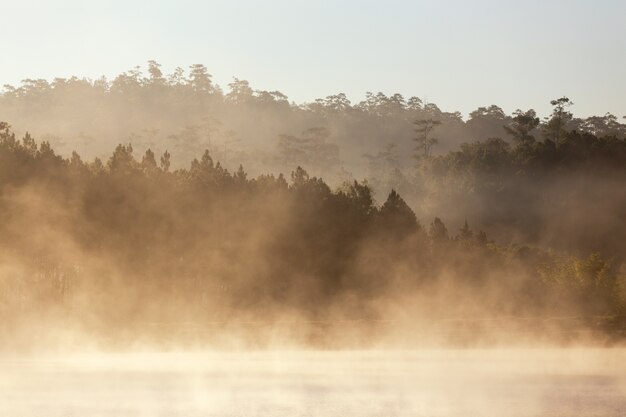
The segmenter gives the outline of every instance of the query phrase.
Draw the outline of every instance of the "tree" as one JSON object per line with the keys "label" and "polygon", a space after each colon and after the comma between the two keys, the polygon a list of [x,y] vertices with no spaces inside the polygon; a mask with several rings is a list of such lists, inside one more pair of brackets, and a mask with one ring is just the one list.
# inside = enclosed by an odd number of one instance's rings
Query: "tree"
{"label": "tree", "polygon": [[141,166],[145,174],[151,175],[158,170],[157,164],[154,152],[150,149],[147,149],[143,157],[141,162]]}
{"label": "tree", "polygon": [[409,98],[409,99],[406,106],[408,110],[413,111],[418,111],[422,110],[423,103],[421,99],[417,96],[413,96]]}
{"label": "tree", "polygon": [[337,145],[327,142],[330,134],[327,128],[319,127],[314,127],[303,131],[301,137],[297,137],[292,135],[281,135],[279,139],[278,150],[281,161],[286,167],[297,165],[304,165],[308,168],[314,168],[327,171],[335,169],[340,163],[339,156],[339,149]]}
{"label": "tree", "polygon": [[342,191],[351,201],[356,209],[356,212],[363,216],[370,215],[374,209],[374,202],[371,190],[366,181],[360,184],[356,180],[349,184],[345,184]]}
{"label": "tree", "polygon": [[186,83],[184,68],[178,67],[176,68],[175,68],[174,72],[168,76],[168,84],[172,86],[180,86]]}
{"label": "tree", "polygon": [[160,158],[160,167],[164,172],[168,172],[171,164],[170,160],[171,156],[169,152],[166,150]]}
{"label": "tree", "polygon": [[336,112],[345,112],[351,108],[351,102],[347,98],[346,93],[338,93],[338,94],[327,96],[325,100],[323,100],[323,104],[325,108],[329,109]]}
{"label": "tree", "polygon": [[190,66],[189,80],[188,81],[193,90],[197,92],[204,93],[213,93],[213,87],[211,79],[212,75],[208,73],[207,69],[204,65],[200,64],[195,64]]}
{"label": "tree", "polygon": [[[403,114],[407,107],[407,103],[403,96],[399,93],[395,93],[388,98],[384,93],[380,92],[374,95],[372,92],[366,92],[366,100],[359,103],[358,107],[371,114],[381,117],[393,117]],[[412,97],[409,101],[413,109],[417,108],[421,106],[421,100],[416,97]]]}
{"label": "tree", "polygon": [[405,237],[416,232],[419,228],[419,223],[413,211],[396,191],[392,189],[387,199],[379,211],[380,226],[386,232],[398,237]]}
{"label": "tree", "polygon": [[488,107],[480,107],[476,110],[470,113],[470,117],[466,124],[476,139],[482,139],[487,137],[500,136],[504,125],[507,121],[507,117],[504,112],[499,106],[492,105]]}
{"label": "tree", "polygon": [[228,86],[230,88],[230,92],[226,95],[226,99],[232,102],[241,104],[242,103],[246,103],[251,101],[253,97],[253,91],[249,84],[248,80],[241,80],[233,76],[233,82],[229,83]]}
{"label": "tree", "polygon": [[441,242],[449,240],[448,230],[442,220],[436,217],[430,226],[429,235],[433,242]]}
{"label": "tree", "polygon": [[263,104],[276,103],[281,103],[288,104],[288,97],[284,94],[279,91],[271,91],[257,90],[254,92],[256,98],[258,102]]}
{"label": "tree", "polygon": [[127,174],[136,168],[136,162],[133,157],[133,148],[130,143],[127,145],[119,144],[116,148],[113,154],[108,162],[109,169],[113,172],[117,172],[121,174]]}
{"label": "tree", "polygon": [[388,143],[374,155],[368,153],[362,156],[368,160],[369,169],[371,177],[377,180],[388,180],[394,174],[400,170],[400,164],[398,155],[396,149],[396,143]]}
{"label": "tree", "polygon": [[246,183],[247,181],[247,174],[244,170],[243,165],[240,164],[238,168],[238,169],[233,176],[233,178],[236,184],[242,185]]}
{"label": "tree", "polygon": [[112,82],[109,89],[113,92],[123,96],[124,95],[131,94],[135,93],[141,89],[143,79],[140,67],[136,66],[131,70],[117,76]]}
{"label": "tree", "polygon": [[603,116],[592,116],[582,121],[578,128],[584,132],[590,133],[598,137],[609,136],[621,137],[626,135],[626,126],[618,122],[617,117],[610,113],[607,113]]}
{"label": "tree", "polygon": [[414,139],[417,144],[415,148],[415,157],[418,159],[429,159],[431,156],[432,147],[438,143],[438,139],[431,136],[432,131],[438,126],[441,125],[441,121],[431,118],[426,119],[419,119],[414,122],[415,128],[414,130],[417,135]]}
{"label": "tree", "polygon": [[467,220],[466,219],[463,226],[460,230],[460,233],[458,237],[458,239],[463,241],[467,241],[472,239],[474,235],[471,229],[469,228]]}
{"label": "tree", "polygon": [[37,145],[34,139],[30,134],[30,133],[26,132],[25,135],[22,140],[23,148],[30,154],[34,156],[37,152]]}
{"label": "tree", "polygon": [[153,85],[162,85],[166,82],[160,69],[161,65],[157,63],[157,62],[153,60],[148,60],[148,71],[150,75],[149,83]]}
{"label": "tree", "polygon": [[532,109],[528,110],[524,112],[518,109],[513,114],[512,120],[509,124],[504,126],[507,133],[511,135],[517,144],[526,144],[533,143],[535,139],[531,132],[540,124],[540,119],[536,116],[536,112]]}
{"label": "tree", "polygon": [[564,96],[558,99],[553,100],[549,103],[554,107],[551,116],[544,125],[543,128],[544,135],[547,139],[552,140],[558,147],[562,142],[566,129],[566,124],[572,120],[572,113],[565,110],[574,104],[570,99]]}
{"label": "tree", "polygon": [[309,180],[310,179],[309,175],[302,167],[298,166],[295,171],[294,170],[291,174],[292,187],[298,189],[298,188],[302,188]]}
{"label": "tree", "polygon": [[75,168],[80,168],[83,166],[83,162],[80,156],[76,151],[72,151],[72,153],[69,165]]}
{"label": "tree", "polygon": [[210,155],[209,151],[205,150],[200,160],[196,159],[193,160],[189,171],[189,175],[192,181],[206,188],[215,187],[222,187],[228,184],[232,178],[228,171],[221,166],[220,162],[214,163],[213,159]]}

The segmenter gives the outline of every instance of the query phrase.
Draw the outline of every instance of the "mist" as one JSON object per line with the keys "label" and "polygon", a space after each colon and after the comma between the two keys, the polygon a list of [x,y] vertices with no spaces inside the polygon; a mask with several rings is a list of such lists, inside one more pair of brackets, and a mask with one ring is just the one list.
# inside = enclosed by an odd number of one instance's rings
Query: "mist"
{"label": "mist", "polygon": [[[14,349],[68,347],[81,341],[102,348],[130,348],[147,344],[173,350],[190,346],[213,346],[361,348],[390,343],[401,347],[439,344],[457,346],[509,343],[619,343],[624,308],[623,219],[624,139],[563,130],[555,160],[553,140],[536,141],[529,130],[507,142],[496,138],[462,145],[460,149],[443,155],[417,154],[413,172],[394,171],[404,178],[397,189],[419,201],[405,200],[393,187],[379,204],[368,180],[346,180],[334,186],[297,165],[288,176],[273,171],[253,177],[241,165],[231,172],[206,149],[185,168],[176,169],[168,150],[159,156],[148,148],[140,158],[131,144],[119,144],[108,158],[85,162],[76,151],[67,158],[57,154],[48,141],[37,142],[28,132],[20,141],[7,123],[2,124],[3,181],[3,316],[12,323],[2,344]],[[326,149],[316,146],[308,162],[322,172]],[[416,127],[416,152],[424,152],[424,131]],[[590,146],[590,153],[580,162],[578,146]],[[455,231],[441,220],[464,221]],[[327,135],[327,128],[316,128],[306,136]],[[378,177],[381,191],[388,183],[383,171]],[[325,144],[324,139],[310,139],[303,144]],[[505,127],[512,130],[527,113]],[[443,122],[431,118],[433,130]],[[302,143],[288,136],[286,142]]]}
{"label": "mist", "polygon": [[[542,119],[532,108],[507,115],[496,104],[480,107],[466,118],[415,97],[369,92],[363,102],[353,103],[342,93],[299,105],[279,91],[259,91],[236,77],[226,90],[213,83],[207,68],[199,64],[164,75],[156,61],[149,61],[146,74],[138,67],[109,81],[80,79],[26,80],[18,87],[6,86],[0,97],[0,364],[0,413],[30,417],[45,408],[52,417],[85,411],[88,415],[196,415],[357,413],[371,405],[371,415],[499,415],[514,410],[511,415],[620,415],[626,390],[623,361],[626,324],[626,125],[612,114],[578,119],[567,96],[550,101],[554,111]],[[54,380],[60,385],[28,402],[28,393],[41,393]],[[101,397],[118,398],[118,408],[102,405]],[[582,409],[567,403],[571,396],[584,399]],[[85,399],[74,394],[85,383]]]}

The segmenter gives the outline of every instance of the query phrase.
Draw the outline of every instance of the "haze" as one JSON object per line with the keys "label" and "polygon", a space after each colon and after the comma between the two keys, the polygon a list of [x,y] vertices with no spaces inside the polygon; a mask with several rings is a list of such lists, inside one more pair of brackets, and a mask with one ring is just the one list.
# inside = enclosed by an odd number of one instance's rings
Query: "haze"
{"label": "haze", "polygon": [[164,2],[0,1],[2,52],[0,103],[0,416],[14,417],[399,416],[623,417],[626,413],[626,57],[625,3],[621,2],[387,1]]}

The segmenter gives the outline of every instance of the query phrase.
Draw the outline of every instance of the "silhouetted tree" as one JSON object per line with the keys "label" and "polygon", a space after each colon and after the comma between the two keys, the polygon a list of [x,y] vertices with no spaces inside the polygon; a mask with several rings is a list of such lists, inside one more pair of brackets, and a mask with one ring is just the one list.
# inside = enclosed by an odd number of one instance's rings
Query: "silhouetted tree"
{"label": "silhouetted tree", "polygon": [[432,131],[438,126],[441,125],[441,121],[430,118],[428,119],[420,119],[415,121],[415,131],[417,135],[414,139],[417,144],[415,148],[415,157],[419,159],[429,159],[431,156],[432,147],[438,143],[437,139],[431,136]]}
{"label": "silhouetted tree", "polygon": [[531,109],[525,112],[518,109],[514,112],[514,116],[509,124],[504,126],[504,128],[513,138],[518,144],[528,144],[533,143],[535,139],[531,132],[539,126],[540,122],[539,118],[536,116],[536,112]]}
{"label": "silhouetted tree", "polygon": [[444,223],[437,216],[430,225],[429,234],[430,238],[435,242],[448,241],[449,237],[447,229]]}
{"label": "silhouetted tree", "polygon": [[569,98],[565,97],[559,98],[550,102],[554,107],[551,118],[548,119],[543,128],[544,136],[549,139],[555,142],[557,146],[561,144],[566,128],[567,123],[572,120],[572,114],[566,110],[569,107],[574,104]]}
{"label": "silhouetted tree", "polygon": [[392,189],[387,199],[380,209],[379,214],[381,227],[394,236],[405,237],[414,233],[419,229],[419,224],[414,213],[411,209],[395,190]]}

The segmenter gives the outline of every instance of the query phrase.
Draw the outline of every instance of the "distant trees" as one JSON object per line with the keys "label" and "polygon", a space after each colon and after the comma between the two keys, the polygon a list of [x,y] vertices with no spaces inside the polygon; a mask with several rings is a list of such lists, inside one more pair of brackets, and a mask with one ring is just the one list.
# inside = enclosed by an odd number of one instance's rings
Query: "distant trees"
{"label": "distant trees", "polygon": [[469,118],[466,123],[467,128],[472,132],[474,140],[492,137],[499,137],[501,131],[503,134],[503,127],[507,122],[508,118],[500,107],[495,105],[492,105],[487,107],[480,107],[469,114]]}
{"label": "distant trees", "polygon": [[[111,79],[58,78],[53,80],[28,79],[18,86],[5,86],[0,95],[0,113],[16,127],[18,138],[5,128],[0,177],[17,183],[31,181],[35,172],[50,174],[47,185],[56,182],[55,174],[94,190],[94,201],[106,194],[112,201],[172,199],[181,204],[173,209],[196,216],[183,225],[188,229],[189,242],[177,241],[177,250],[199,251],[193,255],[177,253],[183,258],[201,253],[220,253],[222,242],[195,235],[194,224],[203,225],[206,237],[223,228],[206,220],[219,213],[243,227],[236,232],[242,240],[248,239],[246,220],[252,203],[264,208],[271,196],[280,202],[275,212],[264,214],[283,217],[286,229],[310,235],[302,241],[314,242],[316,230],[336,229],[321,236],[315,249],[297,252],[298,256],[319,256],[324,239],[338,242],[329,247],[349,258],[354,247],[368,246],[356,237],[390,237],[385,245],[397,251],[392,256],[380,250],[392,262],[418,261],[411,250],[426,254],[407,242],[432,243],[428,235],[431,218],[444,219],[452,246],[457,245],[454,231],[465,237],[464,220],[477,229],[469,247],[481,251],[491,243],[478,229],[488,230],[495,241],[545,245],[580,255],[600,251],[620,264],[624,251],[620,238],[626,231],[619,215],[626,201],[621,185],[626,181],[626,120],[611,114],[582,118],[574,117],[568,97],[553,100],[553,113],[545,120],[530,108],[507,114],[497,105],[480,106],[465,121],[460,113],[443,109],[416,96],[372,91],[357,103],[341,92],[304,104],[291,103],[281,91],[258,90],[245,79],[236,78],[222,90],[204,65],[198,64],[165,73],[157,61],[149,61],[143,69],[137,67]],[[379,213],[387,201],[401,212],[388,198],[392,189],[425,225],[423,232],[397,239],[401,230]],[[137,227],[150,219],[164,220],[152,229],[170,229],[179,224],[156,208],[138,209],[134,206],[125,208],[144,217],[136,220]],[[347,261],[337,264],[333,274],[320,267],[327,276],[339,276]],[[62,180],[57,191],[71,190]],[[368,194],[373,201],[370,211],[366,210]],[[232,195],[247,195],[249,199],[236,200]],[[114,194],[129,186],[129,194]],[[339,239],[343,234],[353,236],[353,240]],[[301,197],[296,210],[291,203]],[[368,183],[356,182],[356,178],[366,178]],[[299,209],[302,219],[291,215]],[[313,221],[313,212],[323,213]],[[409,215],[399,217],[410,223]]]}
{"label": "distant trees", "polygon": [[323,99],[317,99],[314,104],[310,106],[314,111],[323,112],[321,113],[328,112],[340,113],[348,111],[351,109],[351,102],[347,98],[346,93],[337,93],[339,94],[330,95]]}
{"label": "distant trees", "polygon": [[397,117],[403,114],[407,110],[416,110],[421,109],[421,100],[416,97],[410,97],[408,104],[400,93],[396,93],[389,97],[381,92],[374,94],[371,92],[367,92],[365,100],[358,104],[358,108],[379,117]]}
{"label": "distant trees", "polygon": [[329,142],[330,133],[327,129],[315,127],[316,128],[310,128],[302,132],[302,136],[298,137],[290,135],[281,135],[278,144],[278,152],[280,160],[282,166],[286,167],[293,166],[309,166],[318,167],[327,172],[332,171],[337,169],[340,163],[338,146]]}
{"label": "distant trees", "polygon": [[592,116],[580,122],[577,128],[584,132],[589,133],[598,137],[612,136],[618,138],[626,138],[626,125],[619,123],[618,118],[611,113],[607,113],[603,116]]}
{"label": "distant trees", "polygon": [[[171,163],[177,169],[207,148],[232,169],[242,162],[258,171],[270,171],[274,162],[279,158],[280,147],[268,149],[266,145],[285,132],[293,136],[313,126],[333,131],[332,141],[341,156],[339,171],[362,177],[367,176],[369,164],[358,161],[361,155],[374,155],[390,142],[396,144],[397,162],[400,174],[411,173],[416,159],[429,159],[457,149],[461,144],[495,138],[530,144],[539,140],[549,140],[559,147],[567,133],[573,130],[598,136],[626,137],[626,124],[614,114],[577,119],[568,111],[572,101],[565,97],[554,100],[554,112],[544,121],[532,110],[507,114],[497,105],[482,106],[471,112],[466,122],[459,112],[448,112],[415,96],[406,96],[399,93],[367,92],[364,100],[354,103],[342,91],[304,104],[290,103],[286,95],[276,90],[257,90],[248,81],[236,77],[221,90],[204,64],[194,64],[186,68],[179,67],[166,75],[158,61],[150,60],[144,68],[135,67],[111,79],[57,78],[51,81],[26,78],[20,86],[5,86],[0,96],[0,112],[23,133],[26,127],[40,138],[46,138],[66,157],[78,146],[82,157],[100,156],[125,136],[139,152],[149,148],[158,153],[167,148],[175,151]],[[209,114],[219,125],[220,131],[210,145],[200,127]],[[306,163],[312,172],[324,171],[325,167]],[[384,195],[397,184],[398,175],[394,175],[396,182],[385,185]],[[232,139],[239,144],[235,150],[225,144]],[[336,186],[346,176],[336,175]],[[411,152],[411,139],[416,148]],[[60,120],[73,120],[62,124]]]}
{"label": "distant trees", "polygon": [[401,175],[401,168],[400,157],[397,148],[397,144],[393,143],[388,143],[380,150],[375,154],[365,154],[363,155],[368,161],[370,172],[374,180],[393,183]]}

